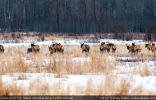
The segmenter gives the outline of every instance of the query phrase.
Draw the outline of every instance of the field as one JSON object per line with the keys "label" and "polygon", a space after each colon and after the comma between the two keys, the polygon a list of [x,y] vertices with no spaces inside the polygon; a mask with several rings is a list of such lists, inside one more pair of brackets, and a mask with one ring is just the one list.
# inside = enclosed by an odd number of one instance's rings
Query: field
{"label": "field", "polygon": [[[89,53],[83,53],[80,47],[80,43],[83,43],[88,40],[57,40],[40,42],[34,41],[36,40],[30,40],[29,42],[21,43],[9,43],[1,44],[4,46],[5,50],[4,54],[0,54],[0,95],[155,95],[156,93],[156,67],[155,53],[147,50],[144,45],[146,42],[137,40],[129,41],[105,40],[100,40],[99,43],[88,43],[91,47]],[[100,53],[99,46],[102,41],[113,43],[118,47],[116,53]],[[61,43],[64,47],[64,53],[55,53],[51,55],[49,51],[48,46],[56,42]],[[132,42],[141,45],[142,49],[140,53],[136,55],[129,53],[125,45],[126,44],[131,44]],[[40,52],[35,54],[31,53],[27,54],[27,49],[32,41],[36,44],[40,45]]]}

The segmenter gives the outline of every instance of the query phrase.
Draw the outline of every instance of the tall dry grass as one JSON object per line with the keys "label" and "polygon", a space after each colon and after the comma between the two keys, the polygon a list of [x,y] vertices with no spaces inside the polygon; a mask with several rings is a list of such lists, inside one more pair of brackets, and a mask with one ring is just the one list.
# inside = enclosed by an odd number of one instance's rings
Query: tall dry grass
{"label": "tall dry grass", "polygon": [[[87,87],[80,86],[75,84],[70,84],[66,87],[68,88],[64,88],[64,83],[54,82],[52,86],[51,84],[44,81],[44,79],[37,79],[31,82],[29,86],[29,87],[25,88],[27,87],[18,86],[15,84],[8,84],[4,83],[0,91],[0,95],[79,95],[77,94],[84,95],[155,95],[155,93],[148,90],[145,90],[142,85],[138,85],[138,87],[136,88],[132,88],[131,81],[132,80],[126,80],[122,78],[121,77],[120,81],[118,77],[117,78],[113,75],[112,77],[111,75],[107,74],[105,78],[105,81],[100,84],[94,85],[94,81],[92,79],[88,80],[87,85]],[[116,85],[116,82],[115,81],[119,80],[120,82],[120,84],[118,85]],[[74,89],[73,87],[74,85]]]}

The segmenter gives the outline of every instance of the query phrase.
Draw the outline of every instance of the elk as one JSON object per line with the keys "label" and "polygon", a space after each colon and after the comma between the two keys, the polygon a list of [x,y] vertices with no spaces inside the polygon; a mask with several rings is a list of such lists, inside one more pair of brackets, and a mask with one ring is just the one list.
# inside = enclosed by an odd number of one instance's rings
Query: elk
{"label": "elk", "polygon": [[155,52],[155,43],[152,43],[152,47],[151,48],[152,52]]}
{"label": "elk", "polygon": [[4,46],[2,45],[0,45],[0,52],[3,52],[4,54]]}
{"label": "elk", "polygon": [[152,50],[152,45],[150,44],[145,44],[145,49],[146,47],[149,51]]}
{"label": "elk", "polygon": [[63,53],[64,52],[64,48],[63,47],[59,42],[59,44],[55,43],[57,44],[51,44],[51,46],[49,48],[50,54],[51,54],[55,52],[59,52]]}
{"label": "elk", "polygon": [[32,48],[28,48],[27,53],[32,52]]}
{"label": "elk", "polygon": [[61,52],[62,54],[64,50],[64,49],[62,45],[60,44],[61,43],[57,44],[57,51]]}
{"label": "elk", "polygon": [[102,51],[106,52],[106,46],[105,42],[102,42],[100,46],[100,50],[102,53]]}
{"label": "elk", "polygon": [[57,44],[53,44],[54,52],[58,51],[57,50],[57,45],[59,44],[55,43]]}
{"label": "elk", "polygon": [[134,50],[134,52],[138,52],[136,53],[141,52],[141,47],[142,46],[138,45],[139,46],[135,45],[135,43],[132,43],[132,46]]}
{"label": "elk", "polygon": [[109,53],[111,48],[111,44],[107,44],[106,48],[107,52],[108,53]]}
{"label": "elk", "polygon": [[127,45],[126,43],[126,46],[129,51],[128,54],[130,52],[135,53],[134,50],[133,46]]}
{"label": "elk", "polygon": [[139,46],[141,45],[137,46],[137,52],[141,52],[141,46]]}
{"label": "elk", "polygon": [[89,45],[81,44],[82,52],[82,54],[85,50],[85,52],[89,52],[90,46]]}
{"label": "elk", "polygon": [[115,53],[116,49],[116,47],[113,43],[112,48],[112,53]]}
{"label": "elk", "polygon": [[54,48],[52,43],[49,47],[50,54],[52,54],[54,52]]}
{"label": "elk", "polygon": [[40,48],[39,45],[34,45],[34,43],[31,44],[32,51],[34,51],[36,52],[34,53],[39,52]]}
{"label": "elk", "polygon": [[109,43],[109,45],[111,48],[114,44],[113,43]]}

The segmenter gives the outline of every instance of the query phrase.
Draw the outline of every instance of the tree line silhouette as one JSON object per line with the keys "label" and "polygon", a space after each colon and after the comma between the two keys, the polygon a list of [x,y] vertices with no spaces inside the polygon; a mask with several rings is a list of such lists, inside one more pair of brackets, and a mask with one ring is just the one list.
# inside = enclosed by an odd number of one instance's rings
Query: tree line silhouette
{"label": "tree line silhouette", "polygon": [[0,31],[3,32],[10,32],[19,31],[26,32],[30,31],[43,32],[74,32],[83,34],[84,33],[94,33],[98,32],[103,33],[113,32],[114,33],[137,32],[145,32],[149,34],[152,34],[156,32],[156,0],[0,0]]}

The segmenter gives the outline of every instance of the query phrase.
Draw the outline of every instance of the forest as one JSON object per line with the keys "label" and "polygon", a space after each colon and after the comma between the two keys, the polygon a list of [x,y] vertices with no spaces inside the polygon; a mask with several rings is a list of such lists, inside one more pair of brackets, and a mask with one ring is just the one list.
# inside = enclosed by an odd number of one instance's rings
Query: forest
{"label": "forest", "polygon": [[0,31],[3,32],[16,32],[14,31],[25,32],[31,31],[40,32],[54,32],[58,33],[60,32],[69,33],[67,32],[79,33],[83,34],[84,33],[107,33],[111,32],[114,33],[121,32],[119,33],[132,32],[138,32],[155,33],[156,31],[156,0],[0,0]]}

